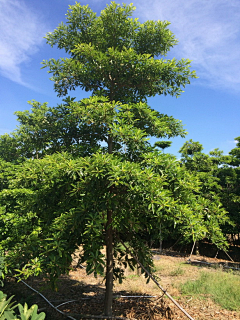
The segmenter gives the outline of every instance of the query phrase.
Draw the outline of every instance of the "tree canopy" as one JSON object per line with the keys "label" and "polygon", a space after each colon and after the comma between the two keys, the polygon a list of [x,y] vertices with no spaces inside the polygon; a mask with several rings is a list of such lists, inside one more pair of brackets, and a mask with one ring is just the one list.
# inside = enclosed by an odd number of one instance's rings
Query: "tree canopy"
{"label": "tree canopy", "polygon": [[71,90],[79,87],[87,91],[92,91],[94,95],[109,97],[110,101],[119,101],[124,103],[145,101],[147,97],[163,94],[169,94],[173,96],[179,96],[186,84],[190,83],[190,79],[196,77],[195,72],[190,70],[190,61],[186,59],[177,60],[162,59],[177,42],[173,34],[168,28],[170,23],[166,21],[155,21],[149,20],[143,23],[131,17],[135,8],[132,4],[128,5],[120,5],[112,2],[97,16],[88,6],[82,6],[78,3],[69,7],[67,14],[67,24],[61,23],[54,31],[47,34],[46,39],[51,46],[55,45],[60,49],[64,49],[68,57],[55,60],[43,61],[44,67],[48,67],[54,82],[54,88],[59,96],[64,96]]}

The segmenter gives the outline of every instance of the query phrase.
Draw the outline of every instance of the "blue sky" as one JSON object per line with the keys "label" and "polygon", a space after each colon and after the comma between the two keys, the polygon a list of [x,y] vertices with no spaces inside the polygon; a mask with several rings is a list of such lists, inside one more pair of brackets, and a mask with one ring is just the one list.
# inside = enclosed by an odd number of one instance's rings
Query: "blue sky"
{"label": "blue sky", "polygon": [[[179,138],[173,139],[173,146],[167,150],[175,155],[186,140],[192,139],[203,144],[205,153],[219,147],[226,155],[235,145],[234,138],[240,136],[240,20],[240,0],[138,0],[134,1],[123,1],[127,3],[132,2],[137,8],[134,14],[142,22],[146,20],[167,20],[171,22],[170,28],[180,43],[169,53],[169,58],[188,58],[192,60],[192,69],[196,70],[198,78],[185,88],[185,92],[179,98],[165,97],[160,96],[149,99],[149,104],[160,112],[165,113],[181,120],[189,134],[185,139]],[[51,107],[62,101],[53,90],[53,83],[49,80],[50,76],[45,69],[41,69],[41,60],[64,57],[64,52],[50,47],[43,38],[46,33],[54,30],[61,21],[65,22],[65,14],[69,6],[76,2],[69,0],[0,0],[0,86],[1,90],[0,99],[0,134],[9,133],[15,129],[17,124],[16,117],[12,114],[16,111],[29,109],[28,101],[33,99],[43,103],[47,101]],[[99,13],[109,1],[91,0],[81,1],[82,5],[89,4],[90,8]],[[90,94],[79,91],[72,93],[79,99],[86,97]]]}

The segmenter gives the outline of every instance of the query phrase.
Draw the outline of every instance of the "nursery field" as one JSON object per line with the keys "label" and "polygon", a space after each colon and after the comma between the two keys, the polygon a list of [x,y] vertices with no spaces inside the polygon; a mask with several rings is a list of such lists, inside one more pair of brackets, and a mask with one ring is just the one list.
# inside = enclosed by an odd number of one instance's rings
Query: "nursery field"
{"label": "nursery field", "polygon": [[[230,262],[222,260],[192,255],[190,264],[187,257],[181,256],[174,252],[166,252],[161,255],[155,253],[154,258],[156,271],[155,276],[161,285],[187,312],[194,320],[217,319],[240,319],[240,274],[238,270],[222,268]],[[102,315],[105,289],[104,284],[104,279],[100,277],[96,278],[92,275],[87,276],[84,268],[76,268],[74,264],[69,276],[60,277],[58,291],[52,291],[43,279],[31,279],[27,281],[30,286],[42,294],[55,306],[62,305],[58,308],[68,315],[63,315],[56,311],[38,294],[22,283],[9,280],[5,285],[4,292],[10,295],[14,294],[17,301],[22,303],[27,302],[29,306],[34,303],[38,304],[40,310],[46,313],[46,319],[105,319]],[[125,274],[126,278],[122,284],[116,284],[114,288],[113,319],[189,319],[169,299],[165,297],[159,288],[151,281],[147,285],[144,277],[140,275],[138,270],[132,271],[128,269]]]}

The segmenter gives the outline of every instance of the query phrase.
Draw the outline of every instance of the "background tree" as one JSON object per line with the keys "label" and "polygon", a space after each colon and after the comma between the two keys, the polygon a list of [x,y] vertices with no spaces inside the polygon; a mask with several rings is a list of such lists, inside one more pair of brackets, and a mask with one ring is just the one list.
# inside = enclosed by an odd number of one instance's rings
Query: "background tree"
{"label": "background tree", "polygon": [[238,217],[237,200],[235,204],[231,199],[237,199],[235,187],[237,182],[237,176],[233,167],[229,166],[230,163],[234,162],[233,158],[229,156],[224,156],[222,151],[217,148],[209,152],[209,155],[202,153],[203,146],[198,142],[197,143],[191,140],[186,142],[180,150],[182,154],[181,162],[184,168],[190,171],[201,183],[201,194],[204,198],[219,204],[227,213],[229,218],[227,223],[222,224],[221,227],[226,235],[228,233],[236,232],[235,226],[237,215]]}
{"label": "background tree", "polygon": [[221,191],[220,195],[222,204],[228,212],[229,216],[234,223],[234,225],[226,225],[223,230],[226,234],[231,234],[234,240],[234,235],[238,234],[238,239],[239,241],[240,227],[240,205],[239,207],[240,199],[240,166],[239,168],[240,163],[239,158],[240,160],[240,137],[234,138],[237,142],[237,146],[228,153],[230,154],[226,156],[222,156],[222,163],[217,172],[217,176],[219,179],[219,183],[221,186]]}
{"label": "background tree", "polygon": [[160,148],[164,151],[165,149],[171,146],[172,142],[170,141],[156,141],[154,144],[154,146]]}
{"label": "background tree", "polygon": [[[157,165],[156,159],[155,161],[156,165],[155,171],[157,169],[160,175],[164,175],[168,185],[168,188],[171,192],[171,196],[178,202],[179,217],[189,218],[187,226],[185,219],[182,225],[179,219],[177,228],[173,223],[172,225],[173,220],[169,223],[163,222],[163,239],[176,239],[183,235],[184,235],[182,239],[185,243],[206,238],[210,239],[214,243],[218,246],[224,243],[221,233],[221,226],[230,221],[226,216],[226,211],[221,204],[218,193],[220,187],[217,182],[217,178],[207,172],[195,171],[195,166],[192,166],[192,171],[181,162],[179,162],[175,157],[168,154],[164,155],[162,154]],[[196,219],[194,223],[192,223],[192,219]],[[199,230],[196,226],[199,225]],[[192,228],[193,225],[196,227]]]}
{"label": "background tree", "polygon": [[240,137],[238,137],[234,139],[237,143],[236,142],[236,147],[232,149],[229,153],[232,157],[228,160],[231,160],[229,164],[235,166],[235,167],[239,167],[240,163]]}
{"label": "background tree", "polygon": [[0,158],[8,162],[12,162],[17,163],[18,161],[22,161],[25,159],[22,157],[22,153],[19,149],[19,145],[18,138],[17,134],[14,133],[10,135],[9,134],[5,134],[0,136]]}
{"label": "background tree", "polygon": [[194,142],[191,138],[190,140],[185,142],[181,149],[178,151],[181,153],[182,157],[186,157],[195,155],[196,153],[200,153],[203,149],[203,145],[198,142]]}

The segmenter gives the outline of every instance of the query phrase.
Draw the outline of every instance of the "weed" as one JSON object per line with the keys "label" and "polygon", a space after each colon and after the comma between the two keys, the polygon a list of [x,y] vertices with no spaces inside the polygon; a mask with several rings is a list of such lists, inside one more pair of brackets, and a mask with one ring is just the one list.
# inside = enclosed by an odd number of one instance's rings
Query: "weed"
{"label": "weed", "polygon": [[165,266],[159,265],[155,265],[155,272],[161,272],[165,270],[167,268]]}
{"label": "weed", "polygon": [[170,272],[170,276],[179,276],[184,274],[185,273],[185,269],[184,271],[181,267],[178,267],[178,268]]}
{"label": "weed", "polygon": [[127,276],[127,278],[132,279],[140,278],[139,277],[139,275],[131,274]]}

